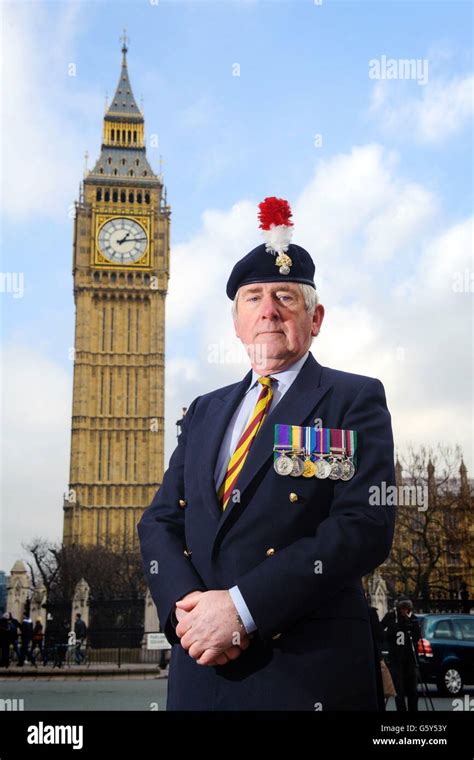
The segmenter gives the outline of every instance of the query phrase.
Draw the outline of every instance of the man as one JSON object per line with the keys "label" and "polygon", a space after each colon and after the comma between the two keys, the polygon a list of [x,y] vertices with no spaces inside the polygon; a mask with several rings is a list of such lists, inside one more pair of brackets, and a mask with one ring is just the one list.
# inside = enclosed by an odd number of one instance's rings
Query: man
{"label": "man", "polygon": [[86,639],[87,633],[87,627],[80,613],[76,613],[74,626],[75,640],[76,641],[75,648],[75,660],[78,666],[85,658],[85,654],[82,650],[82,646]]}
{"label": "man", "polygon": [[396,692],[396,700],[397,711],[404,712],[414,712],[418,710],[417,684],[417,647],[421,634],[419,622],[413,612],[413,604],[410,599],[402,598],[397,603],[395,610],[387,613],[383,619],[381,624],[386,636],[389,649],[389,666]]}
{"label": "man", "polygon": [[[321,367],[308,350],[321,328],[325,310],[316,297],[313,262],[307,250],[289,243],[290,213],[288,202],[269,197],[260,206],[260,221],[267,243],[257,247],[235,265],[226,288],[232,301],[235,331],[248,350],[252,369],[241,381],[195,399],[184,417],[181,434],[159,491],[137,526],[147,581],[171,646],[167,710],[369,710],[378,708],[376,689],[377,659],[372,642],[368,610],[360,579],[386,559],[393,538],[394,507],[369,504],[369,488],[394,484],[392,431],[382,384],[377,380]],[[356,441],[359,447],[349,457],[341,441]],[[293,443],[297,439],[309,442],[304,452]]]}

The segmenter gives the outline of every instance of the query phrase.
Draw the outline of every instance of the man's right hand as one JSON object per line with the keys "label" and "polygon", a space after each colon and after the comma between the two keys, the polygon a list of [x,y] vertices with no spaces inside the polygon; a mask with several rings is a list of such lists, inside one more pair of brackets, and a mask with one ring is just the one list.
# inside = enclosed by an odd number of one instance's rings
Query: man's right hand
{"label": "man's right hand", "polygon": [[[212,661],[208,663],[209,666],[220,665],[226,665],[229,661],[237,659],[243,651],[240,646],[234,645],[215,657]],[[195,602],[194,607],[198,600],[199,596],[203,592],[199,590],[191,592],[181,599],[183,600],[190,601],[194,600]],[[192,610],[185,611],[175,606],[174,611],[178,623]],[[245,636],[245,648],[247,648],[248,642]]]}

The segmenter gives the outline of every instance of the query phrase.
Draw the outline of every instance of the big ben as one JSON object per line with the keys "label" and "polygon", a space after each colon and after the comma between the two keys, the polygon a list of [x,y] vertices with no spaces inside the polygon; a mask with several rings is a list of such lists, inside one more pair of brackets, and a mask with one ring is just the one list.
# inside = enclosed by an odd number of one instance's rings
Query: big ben
{"label": "big ben", "polygon": [[114,97],[105,111],[101,152],[93,170],[86,172],[75,214],[73,254],[73,273],[75,308],[74,372],[69,490],[64,501],[64,545],[106,545],[116,551],[136,547],[136,525],[160,484],[164,465],[164,372],[165,304],[169,274],[169,239],[170,213],[161,175],[156,175],[147,160],[143,114],[137,105],[130,84],[127,61],[127,39],[123,36],[121,75]]}

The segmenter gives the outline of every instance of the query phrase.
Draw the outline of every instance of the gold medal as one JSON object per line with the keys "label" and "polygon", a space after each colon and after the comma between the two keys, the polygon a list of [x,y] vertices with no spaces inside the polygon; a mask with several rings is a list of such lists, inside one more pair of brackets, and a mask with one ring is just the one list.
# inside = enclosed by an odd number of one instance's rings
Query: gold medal
{"label": "gold medal", "polygon": [[307,478],[314,477],[316,474],[316,466],[314,462],[308,457],[303,462],[304,469],[302,475]]}

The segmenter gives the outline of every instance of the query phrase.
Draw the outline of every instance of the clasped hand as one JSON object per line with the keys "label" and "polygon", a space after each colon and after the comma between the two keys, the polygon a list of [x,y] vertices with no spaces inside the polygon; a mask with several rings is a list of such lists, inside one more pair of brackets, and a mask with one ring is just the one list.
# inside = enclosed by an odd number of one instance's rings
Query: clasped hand
{"label": "clasped hand", "polygon": [[238,623],[236,617],[236,609],[228,590],[221,591],[213,590],[204,592],[198,591],[192,592],[176,603],[176,617],[178,621],[176,632],[180,639],[180,643],[196,661],[199,665],[222,665],[237,658],[249,645],[249,638],[245,631]]}

